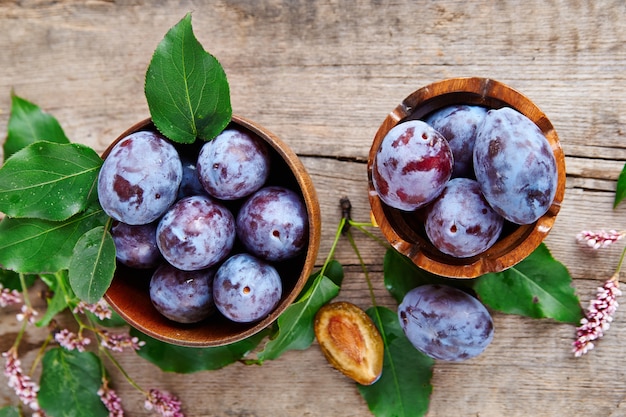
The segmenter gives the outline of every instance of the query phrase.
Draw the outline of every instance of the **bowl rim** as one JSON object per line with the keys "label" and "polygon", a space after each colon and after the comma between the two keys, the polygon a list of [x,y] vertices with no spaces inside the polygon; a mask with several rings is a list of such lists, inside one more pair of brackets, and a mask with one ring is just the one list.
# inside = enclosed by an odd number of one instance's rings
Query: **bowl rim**
{"label": "bowl rim", "polygon": [[[522,261],[538,247],[551,230],[564,198],[566,173],[564,154],[557,133],[549,119],[529,98],[506,84],[489,78],[475,77],[459,77],[440,80],[415,90],[387,115],[377,130],[368,157],[367,169],[368,181],[368,194],[372,218],[388,241],[397,251],[406,256],[417,266],[436,275],[452,278],[472,279],[488,273],[504,271]],[[380,200],[374,188],[372,178],[372,168],[376,153],[384,137],[389,130],[403,121],[422,118],[434,111],[452,104],[473,104],[491,108],[510,107],[530,118],[539,128],[547,138],[555,157],[558,176],[555,197],[547,212],[536,221],[528,225],[521,225],[482,254],[467,258],[455,258],[444,254],[435,249],[427,239],[410,230],[403,224],[402,230],[395,230],[387,215],[397,217],[399,211],[388,206]],[[518,242],[514,250],[507,249],[513,242]],[[456,102],[461,96],[466,97],[466,102]]]}
{"label": "bowl rim", "polygon": [[[138,317],[127,312],[128,308],[133,304],[133,300],[124,299],[124,287],[114,278],[104,297],[105,301],[130,325],[145,334],[155,339],[175,345],[190,347],[215,347],[227,345],[243,340],[256,334],[267,328],[276,321],[281,314],[295,301],[304,287],[314,267],[318,254],[321,238],[321,213],[317,193],[312,180],[302,162],[291,148],[273,133],[256,123],[246,118],[233,114],[230,123],[244,128],[258,135],[272,148],[285,163],[292,173],[299,187],[299,193],[304,201],[308,217],[308,237],[307,248],[302,261],[303,266],[291,291],[282,297],[280,302],[268,316],[256,322],[243,324],[233,322],[233,327],[240,327],[241,331],[233,334],[214,338],[201,337],[201,334],[194,334],[198,327],[178,324],[163,318],[160,323],[150,325],[140,319],[145,316]],[[115,144],[128,135],[143,129],[151,128],[156,131],[151,118],[147,118],[134,124],[118,136],[101,155],[102,160],[106,158]],[[167,332],[157,330],[167,328]],[[154,313],[159,314],[155,309]]]}

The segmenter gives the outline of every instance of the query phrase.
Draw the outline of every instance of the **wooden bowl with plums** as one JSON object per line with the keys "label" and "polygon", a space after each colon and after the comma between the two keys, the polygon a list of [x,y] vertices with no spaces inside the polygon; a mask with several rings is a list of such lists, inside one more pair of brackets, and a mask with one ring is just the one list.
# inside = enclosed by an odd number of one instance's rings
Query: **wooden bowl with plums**
{"label": "wooden bowl with plums", "polygon": [[[97,183],[101,205],[113,220],[111,231],[116,244],[117,268],[105,298],[114,310],[132,326],[155,339],[181,346],[208,347],[227,345],[254,335],[271,325],[298,296],[312,271],[319,247],[321,223],[319,205],[312,181],[298,157],[283,141],[258,124],[234,114],[228,127],[212,141],[197,141],[193,144],[174,144],[159,133],[150,119],[139,122],[120,135],[103,154],[104,163]],[[149,207],[154,213],[137,215],[138,200],[153,200]],[[144,166],[148,166],[147,172],[136,173]],[[161,187],[165,183],[174,185],[166,189]]]}
{"label": "wooden bowl with plums", "polygon": [[488,78],[469,77],[442,80],[423,87],[410,94],[384,119],[375,135],[369,154],[367,169],[371,216],[389,243],[419,267],[436,275],[453,278],[474,278],[484,274],[503,271],[517,264],[533,252],[549,233],[559,212],[565,189],[565,169],[564,154],[556,131],[547,116],[527,97],[503,83]]}

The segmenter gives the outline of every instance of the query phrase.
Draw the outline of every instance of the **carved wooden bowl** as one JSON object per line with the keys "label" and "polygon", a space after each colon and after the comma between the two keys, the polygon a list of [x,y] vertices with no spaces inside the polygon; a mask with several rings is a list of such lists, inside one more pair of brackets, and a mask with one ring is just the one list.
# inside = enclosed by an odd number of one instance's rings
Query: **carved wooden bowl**
{"label": "carved wooden bowl", "polygon": [[[437,82],[416,90],[400,103],[384,120],[376,133],[370,150],[367,168],[368,173],[369,198],[373,219],[380,228],[383,235],[395,249],[409,258],[419,267],[437,275],[454,278],[473,278],[488,273],[502,271],[513,266],[524,259],[540,245],[553,226],[564,196],[566,177],[564,155],[556,132],[550,121],[542,111],[528,98],[511,88],[497,81],[483,78],[454,78]],[[413,119],[423,119],[436,110],[455,104],[479,105],[489,108],[511,107],[528,117],[539,127],[550,143],[556,160],[558,175],[557,190],[553,201],[547,212],[534,223],[526,225],[516,225],[505,222],[504,230],[498,241],[490,248],[481,254],[467,258],[457,258],[443,253],[431,244],[425,233],[421,216],[415,212],[407,212],[395,209],[384,204],[377,195],[372,182],[372,167],[375,155],[385,135],[400,122]]]}
{"label": "carved wooden bowl", "polygon": [[[307,247],[303,254],[292,260],[273,264],[281,276],[283,284],[283,295],[277,307],[265,318],[255,323],[234,323],[217,312],[203,321],[193,324],[182,324],[171,321],[163,316],[153,307],[149,295],[149,282],[153,271],[132,269],[118,263],[112,284],[105,294],[105,299],[128,323],[142,332],[156,339],[181,346],[204,347],[220,346],[236,342],[255,334],[272,324],[278,317],[298,296],[312,271],[319,247],[321,231],[321,220],[318,200],[312,181],[302,163],[291,149],[273,134],[255,123],[233,114],[231,124],[247,130],[258,136],[268,143],[272,149],[271,172],[267,184],[280,185],[285,186],[301,194],[307,210],[309,231]],[[131,133],[142,130],[156,130],[151,120],[147,119],[131,127],[117,138],[102,155],[104,159],[116,143]]]}

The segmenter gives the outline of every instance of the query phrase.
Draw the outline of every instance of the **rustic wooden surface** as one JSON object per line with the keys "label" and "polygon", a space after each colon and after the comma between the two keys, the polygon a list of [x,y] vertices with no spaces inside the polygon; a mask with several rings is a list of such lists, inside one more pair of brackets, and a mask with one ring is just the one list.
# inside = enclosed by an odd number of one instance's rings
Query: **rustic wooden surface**
{"label": "rustic wooden surface", "polygon": [[[626,159],[626,5],[625,1],[424,1],[248,0],[194,1],[90,0],[86,1],[0,0],[0,131],[6,132],[11,91],[32,101],[57,117],[72,141],[88,144],[101,152],[122,130],[149,115],[143,92],[144,72],[154,49],[167,30],[191,10],[195,33],[204,47],[219,58],[229,76],[234,112],[260,123],[278,135],[301,156],[317,187],[323,218],[323,238],[318,264],[328,251],[340,214],[338,202],[342,195],[351,197],[355,219],[369,221],[365,162],[374,133],[388,112],[413,90],[439,79],[461,76],[491,77],[514,87],[532,99],[548,116],[558,132],[566,155],[567,189],[561,212],[546,242],[556,258],[568,266],[581,301],[586,305],[600,283],[614,273],[621,245],[593,254],[575,244],[575,235],[580,229],[625,228],[626,204],[612,211],[615,182]],[[626,416],[626,366],[622,359],[626,325],[626,312],[618,310],[615,321],[594,352],[577,359],[570,352],[575,327],[546,320],[535,320],[495,313],[496,338],[484,354],[465,363],[437,363],[434,370],[430,417],[573,416]],[[292,352],[261,367],[236,364],[219,371],[184,375],[166,374],[133,354],[120,355],[119,360],[141,387],[167,389],[180,396],[187,416],[364,416],[371,415],[352,382],[330,368],[316,345],[304,352]],[[345,240],[336,255],[348,272],[340,298],[368,307],[370,303],[364,278],[354,254]],[[358,235],[358,243],[373,278],[380,304],[394,307],[382,284],[382,250],[373,242]],[[112,376],[129,416],[146,416],[141,394],[125,382],[119,371]],[[0,311],[0,350],[7,350],[18,331],[12,310]],[[47,333],[42,329],[29,332],[19,352],[28,365]],[[0,375],[0,406],[16,402]]]}

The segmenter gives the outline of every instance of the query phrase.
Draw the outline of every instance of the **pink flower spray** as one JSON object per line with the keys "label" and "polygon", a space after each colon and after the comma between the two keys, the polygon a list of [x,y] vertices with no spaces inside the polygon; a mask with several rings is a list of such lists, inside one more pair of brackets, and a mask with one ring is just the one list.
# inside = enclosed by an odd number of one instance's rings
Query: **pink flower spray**
{"label": "pink flower spray", "polygon": [[[623,294],[619,287],[619,272],[626,253],[626,249],[624,247],[615,274],[600,287],[598,287],[595,299],[591,300],[585,314],[576,330],[577,337],[573,344],[573,352],[576,357],[580,357],[595,347],[594,341],[600,339],[609,328],[619,304],[616,299]],[[607,247],[626,236],[626,231],[618,232],[614,230],[608,231],[603,230],[598,232],[584,231],[577,235],[577,240],[582,243],[595,250]]]}

